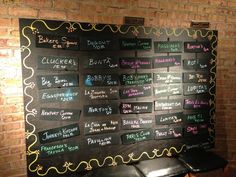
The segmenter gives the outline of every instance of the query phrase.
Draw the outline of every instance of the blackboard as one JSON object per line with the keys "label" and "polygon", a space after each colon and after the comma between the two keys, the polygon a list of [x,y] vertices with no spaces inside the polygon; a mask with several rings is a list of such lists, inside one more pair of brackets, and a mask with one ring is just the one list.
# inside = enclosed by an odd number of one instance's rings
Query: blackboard
{"label": "blackboard", "polygon": [[84,67],[85,68],[92,68],[96,69],[109,68],[118,68],[118,58],[114,56],[104,55],[95,55],[95,54],[93,55],[91,54],[85,58]]}
{"label": "blackboard", "polygon": [[155,53],[181,53],[183,49],[183,43],[180,41],[155,41],[154,43],[154,47]]}
{"label": "blackboard", "polygon": [[41,70],[66,70],[64,71],[73,70],[78,70],[78,65],[79,61],[77,57],[67,56],[57,56],[53,55],[53,56],[42,55],[38,55],[37,66],[38,69]]}
{"label": "blackboard", "polygon": [[40,90],[39,93],[39,98],[40,102],[44,103],[51,102],[70,102],[75,101],[79,99],[79,88],[75,88],[74,87],[70,88],[64,88],[54,89]]}
{"label": "blackboard", "polygon": [[152,87],[149,85],[145,85],[143,86],[139,86],[129,87],[121,88],[120,91],[120,98],[123,99],[136,98],[140,97],[144,97],[151,96],[152,92]]}
{"label": "blackboard", "polygon": [[210,65],[210,61],[204,58],[200,59],[184,59],[183,62],[183,67],[184,69],[188,69],[192,70],[190,69],[206,70],[208,69]]}
{"label": "blackboard", "polygon": [[79,38],[64,36],[60,36],[49,34],[36,34],[36,40],[35,38],[36,46],[36,47],[41,48],[61,49],[72,50],[79,50],[80,48],[80,42]]}
{"label": "blackboard", "polygon": [[93,38],[89,37],[85,37],[81,39],[81,50],[96,50],[94,51],[99,50],[111,50],[113,47],[113,39],[111,38],[101,38],[95,37]]}
{"label": "blackboard", "polygon": [[120,81],[121,85],[136,85],[151,84],[152,82],[152,77],[151,73],[141,73],[137,74],[121,74],[120,77]]}
{"label": "blackboard", "polygon": [[55,88],[68,87],[74,87],[79,86],[78,76],[74,74],[66,74],[64,75],[41,75],[37,76],[37,84],[39,89]]}
{"label": "blackboard", "polygon": [[175,127],[161,128],[155,130],[155,139],[162,139],[177,138],[181,138],[183,135],[183,128],[180,126],[176,127],[178,126]]}
{"label": "blackboard", "polygon": [[127,102],[125,103],[121,103],[120,108],[120,113],[123,114],[130,114],[147,113],[151,113],[152,111],[152,102]]}
{"label": "blackboard", "polygon": [[108,88],[100,87],[96,88],[92,87],[94,88],[85,88],[84,93],[85,98],[89,100],[106,100],[106,99],[110,100],[114,99],[118,99],[119,95],[119,91],[118,88],[112,87],[106,87]]}
{"label": "blackboard", "polygon": [[121,58],[119,59],[120,67],[120,68],[127,69],[151,69],[152,67],[152,63],[151,58],[147,58],[143,57],[135,58],[130,57],[128,58]]}
{"label": "blackboard", "polygon": [[159,125],[177,124],[183,122],[184,116],[183,117],[183,112],[175,112],[177,113],[173,113],[165,114],[155,115],[156,124]]}
{"label": "blackboard", "polygon": [[180,73],[154,73],[153,76],[153,82],[156,83],[181,83],[182,81],[182,74]]}
{"label": "blackboard", "polygon": [[66,121],[79,120],[81,112],[82,111],[77,109],[59,108],[43,108],[43,106],[40,110],[40,118],[43,120],[60,121]]}
{"label": "blackboard", "polygon": [[123,38],[125,39],[120,39],[120,49],[125,50],[150,50],[152,46],[152,40],[147,38]]}
{"label": "blackboard", "polygon": [[63,139],[69,138],[74,136],[78,136],[80,133],[79,127],[78,124],[72,124],[65,126],[51,129],[42,131],[38,133],[39,135],[39,139],[40,143],[46,143],[56,141]]}
{"label": "blackboard", "polygon": [[79,150],[80,148],[79,144],[75,142],[68,142],[70,141],[63,143],[59,143],[47,145],[44,144],[37,148],[38,149],[40,150],[40,155],[42,158],[46,158],[51,156],[60,155],[67,153],[71,153]]}
{"label": "blackboard", "polygon": [[169,56],[162,56],[154,57],[153,64],[154,68],[170,67],[176,66],[180,66],[181,64],[181,55],[173,55]]}
{"label": "blackboard", "polygon": [[210,148],[214,147],[214,129],[215,105],[217,31],[198,29],[183,29],[120,25],[82,23],[35,19],[20,19],[20,31],[24,103],[27,163],[28,177],[82,176],[88,171],[100,168],[124,164],[166,156],[174,156],[192,147]]}
{"label": "blackboard", "polygon": [[118,130],[119,122],[116,120],[107,120],[105,121],[97,121],[85,122],[84,125],[84,133],[85,135],[92,134],[109,133],[110,133],[114,132]]}
{"label": "blackboard", "polygon": [[210,43],[208,42],[184,42],[184,50],[185,52],[196,53],[205,53],[210,52],[211,48]]}
{"label": "blackboard", "polygon": [[153,88],[154,95],[157,97],[162,97],[174,95],[181,95],[182,93],[182,85],[180,84],[171,84],[167,85],[163,85],[157,86]]}

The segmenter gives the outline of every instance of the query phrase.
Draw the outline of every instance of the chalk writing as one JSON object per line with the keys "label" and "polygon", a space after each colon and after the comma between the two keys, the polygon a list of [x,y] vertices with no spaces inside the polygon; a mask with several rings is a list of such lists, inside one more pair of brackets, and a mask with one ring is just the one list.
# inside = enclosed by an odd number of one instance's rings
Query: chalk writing
{"label": "chalk writing", "polygon": [[79,144],[75,142],[64,142],[66,143],[61,143],[50,145],[41,145],[39,148],[40,152],[40,156],[44,158],[50,156],[62,154],[78,151],[79,149]]}
{"label": "chalk writing", "polygon": [[122,129],[136,129],[147,128],[151,128],[151,127],[153,123],[153,119],[151,117],[147,118],[149,117],[145,118],[122,118]]}
{"label": "chalk writing", "polygon": [[57,70],[63,70],[67,71],[74,70],[78,70],[79,61],[78,58],[74,57],[60,56],[38,56],[37,64],[37,68],[41,70],[52,70],[50,69]]}
{"label": "chalk writing", "polygon": [[87,116],[102,116],[116,114],[118,113],[117,104],[111,103],[112,104],[107,104],[91,105],[84,105],[84,115]]}
{"label": "chalk writing", "polygon": [[154,57],[153,64],[154,68],[170,67],[175,66],[181,66],[181,55],[173,55],[171,56],[162,56]]}
{"label": "chalk writing", "polygon": [[43,48],[61,49],[75,50],[79,50],[80,49],[80,45],[79,38],[72,37],[66,36],[60,36],[45,34],[37,34],[36,37],[36,47]]}
{"label": "chalk writing", "polygon": [[132,144],[138,142],[149,140],[153,139],[153,134],[152,130],[148,129],[144,130],[134,132],[126,133],[122,135],[121,134],[122,144]]}
{"label": "chalk writing", "polygon": [[210,115],[209,117],[209,113],[205,112],[200,113],[198,112],[199,113],[195,113],[185,114],[184,116],[185,122],[190,123],[200,123],[204,122],[209,119]]}
{"label": "chalk writing", "polygon": [[155,41],[154,44],[154,49],[155,53],[181,53],[183,48],[183,43],[179,41]]}
{"label": "chalk writing", "polygon": [[150,50],[152,46],[152,40],[147,38],[122,38],[124,39],[120,39],[120,49],[125,50]]}
{"label": "chalk writing", "polygon": [[155,108],[156,111],[161,110],[168,110],[177,109],[181,109],[182,107],[182,99],[171,99],[169,100],[158,100],[154,102]]}
{"label": "chalk writing", "polygon": [[110,120],[106,121],[102,121],[98,122],[100,121],[85,122],[84,125],[84,133],[85,135],[90,134],[94,134],[105,133],[114,132],[118,130],[118,126],[119,122],[115,120]]}
{"label": "chalk writing", "polygon": [[54,120],[66,121],[75,120],[79,120],[81,112],[81,110],[70,109],[56,108],[41,108],[40,111],[40,118],[43,120],[49,120],[56,121]]}
{"label": "chalk writing", "polygon": [[211,61],[207,58],[202,58],[204,59],[187,59],[183,60],[183,68],[186,69],[208,69],[210,64],[209,61]]}
{"label": "chalk writing", "polygon": [[160,128],[155,130],[155,139],[164,139],[177,138],[181,138],[183,135],[183,128],[180,126],[176,127],[162,128]]}
{"label": "chalk writing", "polygon": [[208,42],[184,42],[184,51],[186,52],[195,53],[199,53],[210,52],[211,50],[210,43]]}
{"label": "chalk writing", "polygon": [[185,136],[190,136],[199,135],[203,135],[208,134],[208,128],[207,124],[195,124],[191,125],[187,125],[185,128]]}
{"label": "chalk writing", "polygon": [[120,77],[120,81],[121,85],[136,85],[151,84],[152,80],[152,76],[151,73],[140,73],[136,74],[121,74]]}
{"label": "chalk writing", "polygon": [[208,85],[206,84],[198,84],[192,83],[194,84],[184,84],[184,95],[200,94],[207,93],[208,91]]}
{"label": "chalk writing", "polygon": [[39,137],[40,143],[46,143],[56,141],[63,139],[64,139],[76,136],[80,134],[79,128],[78,124],[71,124],[69,125],[57,128],[46,130],[39,132]]}
{"label": "chalk writing", "polygon": [[140,58],[141,57],[137,58],[133,58],[129,57],[131,58],[121,58],[119,59],[120,67],[124,69],[151,69],[152,65],[152,62],[150,58],[142,58],[144,57]]}
{"label": "chalk writing", "polygon": [[92,100],[100,100],[109,99],[107,100],[114,99],[118,99],[119,95],[119,93],[118,89],[114,88],[95,88],[87,89],[87,87],[84,91],[84,95],[87,99]]}
{"label": "chalk writing", "polygon": [[183,120],[183,112],[179,112],[175,113],[172,113],[159,115],[155,115],[156,123],[156,125],[174,124],[181,123]]}
{"label": "chalk writing", "polygon": [[108,134],[106,135],[100,135],[88,137],[86,137],[86,141],[88,146],[91,147],[102,147],[110,145],[115,145],[119,144],[119,136],[115,134]]}
{"label": "chalk writing", "polygon": [[99,56],[95,55],[97,56],[89,56],[87,60],[85,60],[85,62],[84,67],[87,68],[118,68],[118,59],[114,57],[106,56]]}
{"label": "chalk writing", "polygon": [[74,87],[79,85],[78,76],[75,74],[65,74],[63,75],[43,75],[37,76],[37,82],[38,88],[42,89],[45,88],[53,88],[70,87]]}
{"label": "chalk writing", "polygon": [[131,114],[146,113],[151,113],[152,111],[152,102],[135,102],[131,103],[121,103],[120,108],[120,113],[123,114]]}
{"label": "chalk writing", "polygon": [[209,108],[210,104],[209,106],[209,99],[204,98],[198,99],[193,99],[189,98],[191,99],[184,99],[184,109],[202,109]]}
{"label": "chalk writing", "polygon": [[210,75],[208,74],[210,73],[203,72],[205,73],[200,72],[202,73],[198,72],[200,73],[194,72],[196,73],[192,72],[190,73],[183,73],[183,76],[184,82],[189,82],[194,83],[192,82],[197,83],[204,83],[209,82]]}
{"label": "chalk writing", "polygon": [[153,88],[149,85],[144,85],[146,86],[138,86],[134,87],[122,88],[120,90],[120,97],[121,99],[130,98],[135,98],[142,97],[151,96],[151,88]]}
{"label": "chalk writing", "polygon": [[153,78],[154,76],[153,82],[156,83],[181,83],[182,81],[182,74],[180,73],[153,73]]}
{"label": "chalk writing", "polygon": [[86,38],[88,39],[83,38],[81,44],[82,42],[81,49],[82,50],[108,50],[112,49],[113,45],[113,41],[112,39],[108,39],[96,38],[98,39]]}
{"label": "chalk writing", "polygon": [[78,100],[79,96],[79,89],[77,88],[64,88],[62,89],[57,89],[43,90],[39,92],[39,97],[41,102],[69,102]]}
{"label": "chalk writing", "polygon": [[115,86],[119,84],[119,79],[118,75],[114,74],[86,74],[84,77],[84,82],[85,86]]}
{"label": "chalk writing", "polygon": [[154,86],[153,92],[154,90],[154,95],[157,97],[161,97],[173,95],[181,95],[182,93],[182,85],[180,84],[174,84],[170,85],[164,85],[163,87],[163,85],[155,87]]}

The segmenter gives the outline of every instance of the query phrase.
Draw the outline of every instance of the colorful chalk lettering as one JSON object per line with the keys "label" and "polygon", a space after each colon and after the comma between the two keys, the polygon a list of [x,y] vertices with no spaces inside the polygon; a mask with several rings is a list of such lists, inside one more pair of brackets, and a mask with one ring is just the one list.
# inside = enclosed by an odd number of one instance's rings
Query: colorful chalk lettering
{"label": "colorful chalk lettering", "polygon": [[140,73],[136,74],[121,74],[120,77],[120,81],[121,85],[136,85],[151,84],[152,80],[152,74],[150,73]]}
{"label": "colorful chalk lettering", "polygon": [[189,84],[184,84],[183,87],[184,96],[185,95],[201,94],[208,93],[209,86],[207,85],[209,84],[203,84],[191,83],[187,83]]}
{"label": "colorful chalk lettering", "polygon": [[120,98],[123,99],[133,98],[144,97],[151,96],[152,92],[152,88],[151,85],[146,85],[142,86],[129,87],[121,88],[120,91]]}
{"label": "colorful chalk lettering", "polygon": [[174,95],[181,95],[182,93],[182,85],[180,84],[172,84],[168,85],[162,85],[155,87],[154,86],[153,93],[154,91],[154,96],[158,97],[162,97]]}
{"label": "colorful chalk lettering", "polygon": [[152,67],[152,63],[151,58],[137,57],[139,58],[126,57],[124,57],[119,59],[120,68],[125,69],[151,69]]}
{"label": "colorful chalk lettering", "polygon": [[119,76],[116,74],[86,74],[84,77],[84,85],[89,87],[94,86],[117,86],[119,83]]}
{"label": "colorful chalk lettering", "polygon": [[88,147],[96,148],[97,147],[102,147],[112,145],[116,145],[120,143],[119,135],[117,134],[108,134],[104,135],[96,135],[84,138],[86,139],[86,143]]}
{"label": "colorful chalk lettering", "polygon": [[205,98],[193,99],[195,98],[190,98],[188,99],[184,99],[184,109],[194,109],[192,110],[199,109],[206,109],[210,107],[210,103],[209,99]]}
{"label": "colorful chalk lettering", "polygon": [[210,77],[209,73],[205,72],[189,72],[187,73],[183,73],[183,82],[186,83],[205,83],[209,82]]}
{"label": "colorful chalk lettering", "polygon": [[180,41],[155,41],[154,44],[154,49],[155,53],[181,53],[183,49],[183,43]]}
{"label": "colorful chalk lettering", "polygon": [[206,53],[211,51],[211,47],[210,42],[184,42],[184,52],[195,53]]}
{"label": "colorful chalk lettering", "polygon": [[181,138],[183,135],[183,128],[180,126],[176,126],[176,127],[160,128],[156,129],[155,132],[155,139],[164,139],[177,138]]}
{"label": "colorful chalk lettering", "polygon": [[160,56],[154,57],[153,62],[154,69],[155,68],[171,67],[177,66],[181,66],[181,55],[173,55],[169,56]]}

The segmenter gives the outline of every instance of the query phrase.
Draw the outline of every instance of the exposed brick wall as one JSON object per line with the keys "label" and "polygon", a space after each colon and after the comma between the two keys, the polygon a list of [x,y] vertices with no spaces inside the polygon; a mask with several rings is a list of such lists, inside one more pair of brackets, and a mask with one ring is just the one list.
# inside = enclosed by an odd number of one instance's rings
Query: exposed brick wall
{"label": "exposed brick wall", "polygon": [[173,27],[189,27],[190,20],[205,20],[210,22],[212,29],[219,30],[217,78],[217,102],[216,106],[217,110],[216,119],[216,147],[215,151],[229,160],[231,173],[236,175],[236,139],[236,40],[236,0],[68,0],[0,0],[0,177],[26,177],[26,171],[24,129],[23,106],[21,75],[21,64],[19,44],[19,30],[18,17],[31,18],[37,18],[66,20],[84,22],[122,24],[124,16],[139,16],[145,18],[145,25],[150,26]]}

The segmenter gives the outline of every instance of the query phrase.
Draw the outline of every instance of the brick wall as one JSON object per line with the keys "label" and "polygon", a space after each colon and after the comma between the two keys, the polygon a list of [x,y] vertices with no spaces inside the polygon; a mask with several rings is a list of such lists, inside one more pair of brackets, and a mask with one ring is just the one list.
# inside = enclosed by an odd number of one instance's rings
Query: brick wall
{"label": "brick wall", "polygon": [[173,27],[189,27],[190,20],[202,20],[209,21],[211,25],[211,29],[219,30],[217,78],[217,102],[216,106],[217,110],[216,119],[216,147],[215,151],[229,160],[231,173],[236,175],[236,81],[236,0],[98,0],[7,0],[0,0],[0,177],[26,177],[26,172],[24,127],[21,68],[19,42],[19,32],[18,17],[31,18],[37,18],[67,20],[83,22],[123,24],[123,16],[140,16],[145,18],[145,25],[150,26]]}

